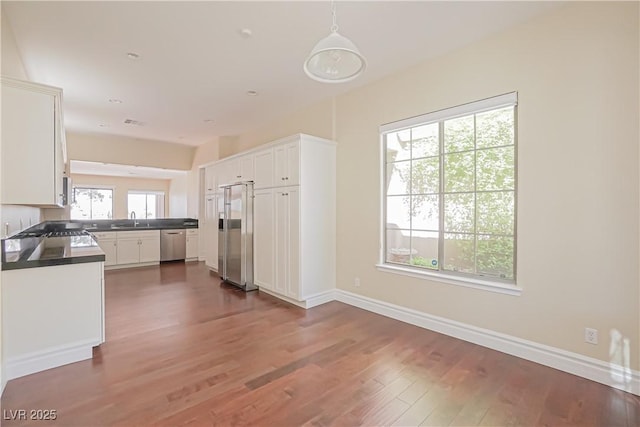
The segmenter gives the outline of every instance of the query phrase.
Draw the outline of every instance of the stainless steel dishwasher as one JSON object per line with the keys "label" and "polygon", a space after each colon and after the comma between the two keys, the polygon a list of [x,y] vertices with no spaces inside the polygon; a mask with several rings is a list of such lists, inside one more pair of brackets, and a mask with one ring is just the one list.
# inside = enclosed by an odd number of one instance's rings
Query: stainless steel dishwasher
{"label": "stainless steel dishwasher", "polygon": [[182,229],[172,229],[168,230],[160,230],[160,262],[165,261],[184,260],[186,257],[186,230]]}

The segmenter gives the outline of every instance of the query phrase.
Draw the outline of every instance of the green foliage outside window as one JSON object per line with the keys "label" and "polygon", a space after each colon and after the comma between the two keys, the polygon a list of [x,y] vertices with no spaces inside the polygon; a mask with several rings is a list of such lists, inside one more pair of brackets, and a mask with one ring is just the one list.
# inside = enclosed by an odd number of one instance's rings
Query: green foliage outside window
{"label": "green foliage outside window", "polygon": [[[508,107],[443,121],[388,134],[386,138],[387,144],[387,232],[398,232],[396,239],[405,245],[408,236],[412,249],[419,247],[420,242],[413,237],[417,230],[438,232],[442,254],[437,255],[441,269],[514,280],[515,183],[514,107]],[[391,259],[386,260],[434,269],[434,263],[431,257],[418,253],[400,261]],[[403,218],[402,209],[407,212],[406,220],[394,224],[394,219]],[[401,204],[389,202],[390,195],[396,195],[394,200],[402,200]],[[393,243],[387,238],[387,252]]]}

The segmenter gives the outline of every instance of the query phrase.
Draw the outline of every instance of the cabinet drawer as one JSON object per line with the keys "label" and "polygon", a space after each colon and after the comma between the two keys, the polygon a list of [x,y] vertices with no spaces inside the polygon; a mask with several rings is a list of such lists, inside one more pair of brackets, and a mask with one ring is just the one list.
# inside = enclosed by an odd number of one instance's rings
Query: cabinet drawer
{"label": "cabinet drawer", "polygon": [[108,239],[115,240],[116,238],[116,232],[93,232],[92,234],[94,235],[97,240],[110,240]]}
{"label": "cabinet drawer", "polygon": [[116,232],[117,237],[118,239],[141,238],[157,238],[159,241],[160,235],[159,230],[146,230],[142,231],[120,231]]}
{"label": "cabinet drawer", "polygon": [[197,236],[198,234],[198,229],[186,229],[186,235],[189,236]]}

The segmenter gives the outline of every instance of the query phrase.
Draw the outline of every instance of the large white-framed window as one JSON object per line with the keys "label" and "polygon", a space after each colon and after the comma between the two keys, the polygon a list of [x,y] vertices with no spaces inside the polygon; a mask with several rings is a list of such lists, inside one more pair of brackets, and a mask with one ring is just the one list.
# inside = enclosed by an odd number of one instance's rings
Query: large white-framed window
{"label": "large white-framed window", "polygon": [[76,220],[113,219],[113,188],[109,188],[93,186],[73,186],[73,201],[70,206],[70,218]]}
{"label": "large white-framed window", "polygon": [[382,148],[382,250],[380,267],[389,267],[388,271],[406,272],[441,278],[459,279],[464,283],[496,284],[501,287],[515,286],[516,276],[517,92],[513,92],[380,126]]}
{"label": "large white-framed window", "polygon": [[164,192],[154,191],[128,191],[128,211],[130,219],[133,215],[137,219],[152,219],[163,218],[165,214],[164,210],[165,204],[165,196]]}

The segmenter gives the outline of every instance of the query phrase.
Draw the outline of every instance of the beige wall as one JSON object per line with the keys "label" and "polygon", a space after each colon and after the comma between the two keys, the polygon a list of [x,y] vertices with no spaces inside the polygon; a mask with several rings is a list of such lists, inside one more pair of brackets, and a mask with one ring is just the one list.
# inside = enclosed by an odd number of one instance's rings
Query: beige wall
{"label": "beige wall", "polygon": [[200,218],[200,176],[200,166],[214,161],[219,160],[220,139],[216,138],[215,139],[197,147],[194,156],[191,169],[187,176],[187,187],[188,191],[187,198],[187,216],[193,218]]}
{"label": "beige wall", "polygon": [[124,219],[129,217],[127,206],[128,191],[132,190],[141,191],[163,191],[165,194],[165,216],[170,217],[169,207],[170,193],[170,180],[156,179],[147,179],[91,175],[74,174],[70,175],[74,186],[95,186],[114,188],[114,219]]}
{"label": "beige wall", "polygon": [[[24,80],[28,80],[27,74],[22,61],[15,39],[12,29],[5,14],[1,12],[1,69],[2,75]],[[28,226],[40,222],[41,218],[41,209],[27,206],[4,205],[0,214],[2,229],[0,234],[3,238],[6,233],[6,225],[8,224],[9,234],[13,234]]]}
{"label": "beige wall", "polygon": [[1,45],[2,53],[1,69],[2,75],[24,80],[28,80],[26,72],[17,46],[13,32],[5,14],[1,12]]}
{"label": "beige wall", "polygon": [[304,133],[328,139],[334,139],[332,126],[333,120],[333,99],[328,99],[319,103],[312,105],[261,128],[233,137],[221,138],[220,145],[220,158],[224,158],[240,152],[248,150],[262,144],[298,133]]}
{"label": "beige wall", "polygon": [[[638,3],[570,3],[530,22],[338,97],[336,101],[336,137],[338,144],[337,284],[342,289],[457,321],[607,361],[620,361],[618,353],[610,356],[610,334],[619,333],[630,341],[632,369],[640,370],[639,199],[639,168]],[[516,90],[519,94],[518,128],[518,285],[524,289],[520,297],[506,295],[380,272],[374,266],[379,261],[380,207],[380,152],[378,126],[386,123]],[[297,131],[329,137],[332,126],[311,108],[257,131],[238,136],[238,151]],[[584,327],[598,328],[601,342],[596,346],[584,343]],[[327,102],[316,105],[316,111],[326,111]],[[355,276],[361,278],[361,287],[353,287]],[[221,147],[225,155],[237,151]]]}
{"label": "beige wall", "polygon": [[[12,30],[5,15],[0,6],[1,56],[1,71],[2,75],[20,79],[27,80],[27,75],[18,50]],[[0,215],[2,231],[0,232],[0,236],[4,237],[8,234],[12,234],[20,230],[20,225],[22,222],[24,228],[31,222],[40,222],[41,213],[40,209],[31,207],[4,205],[0,205]],[[1,323],[2,315],[0,312],[0,395],[6,384],[6,380],[3,374],[4,370],[4,362],[2,346],[2,325]],[[1,305],[1,292],[0,294],[0,307]]]}
{"label": "beige wall", "polygon": [[182,170],[191,170],[194,155],[196,148],[191,146],[111,135],[83,134],[67,132],[66,136],[68,156],[69,160],[80,160],[119,164],[143,166]]}

